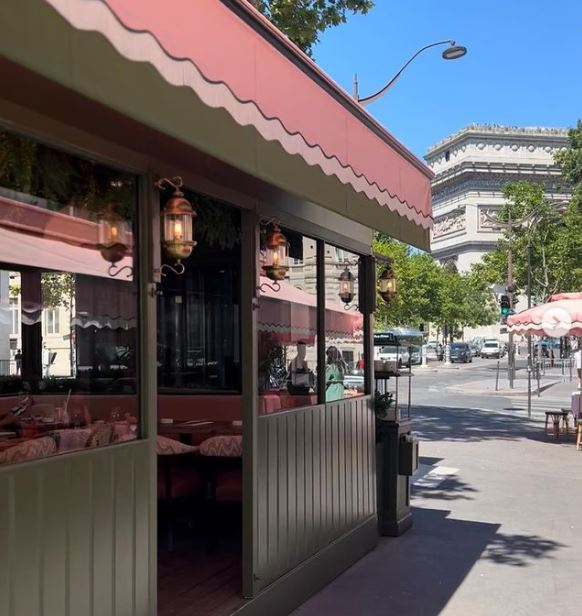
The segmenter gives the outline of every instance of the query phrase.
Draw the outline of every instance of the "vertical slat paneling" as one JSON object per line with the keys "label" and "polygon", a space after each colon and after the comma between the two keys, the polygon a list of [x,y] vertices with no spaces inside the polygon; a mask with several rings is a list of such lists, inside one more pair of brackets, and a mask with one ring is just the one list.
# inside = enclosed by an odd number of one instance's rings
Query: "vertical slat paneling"
{"label": "vertical slat paneling", "polygon": [[114,461],[113,457],[101,458],[96,458],[92,461],[93,493],[93,517],[90,532],[92,531],[92,543],[91,550],[92,560],[89,564],[93,570],[93,607],[95,616],[108,616],[115,614],[114,589],[114,581],[118,575],[115,569],[114,533],[115,511],[114,501],[115,495],[114,468]]}
{"label": "vertical slat paneling", "polygon": [[11,606],[12,602],[12,563],[11,556],[13,552],[12,544],[14,539],[13,516],[14,499],[13,488],[13,477],[5,473],[0,475],[0,616],[9,616],[12,612]]}
{"label": "vertical slat paneling", "polygon": [[134,514],[134,460],[127,448],[120,448],[115,452],[114,473],[115,478],[114,489],[115,514],[114,519],[114,548],[116,577],[114,581],[115,594],[114,595],[116,615],[133,614],[134,555],[135,551],[133,526]]}
{"label": "vertical slat paneling", "polygon": [[278,439],[278,418],[274,418],[268,422],[259,422],[267,431],[267,451],[259,452],[259,468],[264,461],[268,466],[267,495],[268,515],[267,524],[265,532],[260,534],[266,537],[268,553],[268,557],[262,569],[264,573],[259,576],[262,580],[266,579],[267,571],[275,570],[277,566],[277,560],[279,552],[279,537],[278,528],[279,524],[278,479],[278,468],[279,462]]}
{"label": "vertical slat paneling", "polygon": [[259,589],[264,587],[361,523],[375,513],[372,449],[374,451],[372,401],[368,396],[289,412],[259,417],[258,425],[257,536],[258,542],[256,572]]}
{"label": "vertical slat paneling", "polygon": [[0,469],[0,616],[150,616],[149,559],[150,516],[149,511],[149,445],[145,442],[137,443],[4,468]]}
{"label": "vertical slat paneling", "polygon": [[295,543],[295,552],[292,560],[292,564],[302,561],[305,557],[306,518],[305,501],[305,485],[306,481],[305,472],[305,420],[306,418],[304,413],[298,413],[294,415],[296,425],[295,430],[296,434],[295,445],[296,471],[295,494],[295,507],[296,511],[294,545]]}
{"label": "vertical slat paneling", "polygon": [[[9,616],[28,616],[41,614],[42,577],[40,569],[41,562],[41,553],[40,518],[42,507],[40,496],[41,474],[30,467],[22,468],[14,487],[14,537],[12,558],[13,568],[11,579],[14,596],[14,612]],[[60,529],[54,529],[58,534]],[[57,567],[62,563],[56,563]]]}
{"label": "vertical slat paneling", "polygon": [[141,451],[134,457],[135,475],[134,479],[135,491],[134,518],[134,533],[135,559],[134,568],[135,572],[134,595],[135,611],[133,616],[149,616],[153,610],[149,604],[150,596],[150,576],[149,563],[151,548],[149,544],[150,529],[153,522],[150,511],[150,471],[146,451]]}
{"label": "vertical slat paneling", "polygon": [[[68,568],[69,574],[68,607],[70,616],[90,613],[91,607],[91,592],[79,593],[76,589],[83,588],[88,589],[92,587],[91,569],[88,565],[88,557],[91,553],[92,547],[92,541],[90,532],[92,515],[92,470],[89,456],[82,456],[77,459],[75,464],[67,464],[69,474],[69,495],[67,499],[67,505],[69,526],[68,539],[69,547]],[[50,502],[52,496],[45,491],[45,501]]]}
{"label": "vertical slat paneling", "polygon": [[[255,561],[263,566],[268,562],[269,556],[269,538],[268,525],[269,519],[268,515],[269,509],[269,468],[272,463],[271,457],[271,453],[268,446],[268,432],[270,424],[266,422],[260,422],[258,426],[257,442],[259,451],[263,452],[264,457],[261,464],[257,466],[257,485],[255,486],[257,502],[257,519],[255,543]],[[262,577],[262,570],[257,576]]]}
{"label": "vertical slat paneling", "polygon": [[39,500],[40,510],[35,514],[39,517],[40,527],[39,537],[41,586],[40,585],[42,613],[45,615],[58,613],[64,616],[71,615],[69,597],[71,584],[70,535],[71,504],[74,499],[70,478],[70,469],[68,464],[59,462],[50,469],[41,467],[38,472],[38,478],[40,489]]}

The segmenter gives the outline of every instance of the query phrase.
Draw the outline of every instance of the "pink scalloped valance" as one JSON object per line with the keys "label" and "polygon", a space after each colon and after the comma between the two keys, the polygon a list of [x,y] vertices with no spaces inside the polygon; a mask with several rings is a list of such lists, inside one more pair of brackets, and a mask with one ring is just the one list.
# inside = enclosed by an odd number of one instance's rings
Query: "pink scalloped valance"
{"label": "pink scalloped valance", "polygon": [[292,44],[282,41],[290,53],[284,53],[262,35],[261,31],[284,39],[263,17],[246,3],[234,1],[247,16],[245,20],[219,0],[175,0],[170,4],[159,0],[45,0],[77,29],[100,32],[127,60],[151,63],[169,84],[192,89],[207,106],[226,110],[240,126],[252,125],[265,140],[278,142],[290,155],[299,155],[307,164],[319,167],[327,176],[333,176],[356,191],[425,229],[430,229],[432,220],[430,186],[431,172],[357,105]]}

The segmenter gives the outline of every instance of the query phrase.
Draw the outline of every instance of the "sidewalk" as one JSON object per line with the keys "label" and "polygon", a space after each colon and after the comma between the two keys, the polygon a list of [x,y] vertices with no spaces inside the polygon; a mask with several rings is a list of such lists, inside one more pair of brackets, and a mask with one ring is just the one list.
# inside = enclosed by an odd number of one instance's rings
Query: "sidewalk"
{"label": "sidewalk", "polygon": [[578,616],[582,613],[579,586],[582,574],[582,452],[576,452],[572,440],[564,443],[544,439],[541,423],[489,411],[460,411],[435,407],[426,409],[415,417],[415,429],[421,437],[422,471],[438,481],[418,481],[414,491],[414,527],[401,538],[383,538],[376,549],[295,612],[295,616]]}

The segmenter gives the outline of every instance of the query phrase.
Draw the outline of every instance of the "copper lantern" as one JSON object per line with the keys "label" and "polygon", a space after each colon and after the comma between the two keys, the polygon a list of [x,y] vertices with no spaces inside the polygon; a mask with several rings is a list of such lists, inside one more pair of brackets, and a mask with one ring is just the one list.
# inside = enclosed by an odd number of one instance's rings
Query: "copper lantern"
{"label": "copper lantern", "polygon": [[389,265],[383,271],[378,280],[379,286],[379,293],[382,298],[387,302],[393,299],[396,295],[396,275]]}
{"label": "copper lantern", "polygon": [[273,223],[265,238],[265,243],[266,253],[265,264],[263,268],[267,277],[274,281],[279,281],[284,279],[289,269],[289,245],[285,236],[277,224]]}
{"label": "copper lantern", "polygon": [[196,217],[196,214],[191,205],[184,197],[184,195],[176,186],[175,191],[164,206],[162,213],[162,227],[163,235],[162,244],[167,255],[178,262],[189,257],[196,243],[193,239],[193,222]]}
{"label": "copper lantern", "polygon": [[338,294],[340,298],[345,304],[350,304],[354,297],[354,287],[355,283],[353,274],[350,271],[346,265],[344,271],[340,275],[338,279],[339,283],[339,292]]}
{"label": "copper lantern", "polygon": [[98,246],[101,254],[104,259],[112,264],[114,264],[122,260],[127,253],[129,246],[131,232],[129,222],[113,211],[112,207],[109,205],[105,212],[100,216],[98,228]]}

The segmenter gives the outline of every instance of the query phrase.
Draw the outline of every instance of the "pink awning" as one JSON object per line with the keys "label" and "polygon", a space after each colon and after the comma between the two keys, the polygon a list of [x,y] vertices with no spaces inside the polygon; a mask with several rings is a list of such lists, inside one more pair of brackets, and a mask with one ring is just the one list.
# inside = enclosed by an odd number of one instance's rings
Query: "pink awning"
{"label": "pink awning", "polygon": [[[425,230],[430,228],[432,219],[429,169],[383,128],[245,0],[235,0],[241,16],[219,0],[175,0],[170,5],[162,0],[105,0],[88,2],[84,0],[45,0],[77,29],[100,32],[123,57],[133,61],[150,63],[168,84],[191,89],[207,107],[224,110],[241,126],[253,126],[265,141],[277,141],[289,155],[299,155],[310,167],[319,167],[325,175],[337,178],[341,183]],[[170,109],[160,109],[160,113],[171,113]]]}

